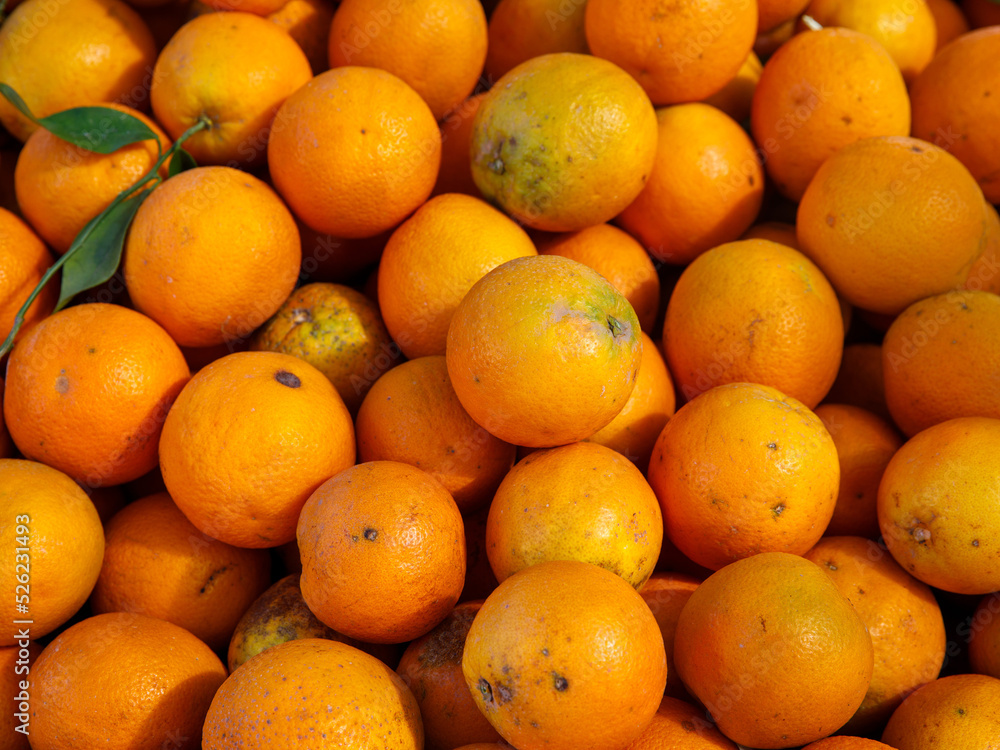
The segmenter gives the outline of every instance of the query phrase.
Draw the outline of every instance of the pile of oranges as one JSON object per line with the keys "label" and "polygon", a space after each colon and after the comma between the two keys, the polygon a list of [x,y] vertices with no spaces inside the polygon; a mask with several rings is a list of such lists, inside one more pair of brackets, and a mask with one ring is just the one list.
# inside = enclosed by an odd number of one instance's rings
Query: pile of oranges
{"label": "pile of oranges", "polygon": [[[0,748],[129,750],[333,747],[414,750],[1000,749],[1000,134],[1000,2],[973,0],[7,0],[0,19],[0,339],[12,334],[0,399]],[[93,104],[138,118],[150,137],[104,155],[55,136],[39,119]],[[88,271],[77,237],[103,231],[101,253],[122,259],[108,281],[61,300],[60,284]],[[116,238],[99,216],[153,171]],[[60,256],[61,271],[25,302]]]}

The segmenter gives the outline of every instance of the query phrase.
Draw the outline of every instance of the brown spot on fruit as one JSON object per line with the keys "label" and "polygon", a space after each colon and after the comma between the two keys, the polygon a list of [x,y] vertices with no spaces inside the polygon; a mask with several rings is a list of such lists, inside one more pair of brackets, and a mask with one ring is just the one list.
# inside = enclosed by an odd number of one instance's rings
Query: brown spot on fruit
{"label": "brown spot on fruit", "polygon": [[285,370],[280,370],[275,373],[274,377],[277,382],[287,387],[293,388],[297,388],[301,387],[301,380],[294,374]]}

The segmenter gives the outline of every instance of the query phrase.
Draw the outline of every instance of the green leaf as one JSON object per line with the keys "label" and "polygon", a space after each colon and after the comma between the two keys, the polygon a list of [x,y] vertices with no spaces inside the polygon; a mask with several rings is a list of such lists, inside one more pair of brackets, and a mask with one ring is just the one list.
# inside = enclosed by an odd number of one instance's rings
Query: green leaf
{"label": "green leaf", "polygon": [[102,284],[113,276],[119,265],[126,234],[136,212],[151,190],[143,189],[97,216],[81,232],[78,238],[83,237],[78,248],[69,248],[72,255],[63,266],[61,290],[56,310],[60,310],[78,293]]}
{"label": "green leaf", "polygon": [[168,177],[172,177],[181,172],[196,168],[197,164],[193,156],[188,152],[182,148],[177,148],[170,160],[168,171]]}

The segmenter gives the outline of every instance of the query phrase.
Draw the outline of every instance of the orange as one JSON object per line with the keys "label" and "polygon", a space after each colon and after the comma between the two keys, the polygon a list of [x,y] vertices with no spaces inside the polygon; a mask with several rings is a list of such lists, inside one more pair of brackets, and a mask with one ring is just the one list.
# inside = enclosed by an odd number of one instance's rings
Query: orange
{"label": "orange", "polygon": [[247,336],[276,312],[293,289],[301,262],[300,238],[292,215],[269,185],[249,174],[227,167],[203,167],[183,172],[159,185],[139,208],[126,240],[123,266],[125,282],[135,307],[161,324],[181,346],[205,347]]}
{"label": "orange", "polygon": [[751,129],[773,184],[782,195],[794,201],[800,200],[815,172],[828,157],[842,147],[863,138],[880,135],[910,135],[910,104],[905,84],[898,67],[884,47],[867,34],[845,28],[827,28],[796,35],[778,49],[765,65],[754,94],[751,115]]}
{"label": "orange", "polygon": [[358,291],[343,285],[323,283],[314,283],[297,288],[271,319],[255,332],[249,347],[254,351],[275,351],[302,358],[324,373],[334,386],[352,414],[356,413],[366,393],[382,374],[396,363],[398,352],[383,322],[377,305]]}
{"label": "orange", "polygon": [[996,4],[991,0],[961,0],[960,4],[962,11],[969,21],[971,26],[975,29],[985,27],[1000,25],[1000,11],[995,6]]}
{"label": "orange", "polygon": [[482,601],[468,601],[457,605],[432,631],[410,643],[402,655],[397,672],[416,697],[424,724],[425,746],[430,750],[447,750],[475,742],[494,742],[500,740],[500,736],[475,704],[471,693],[466,685],[462,671],[462,656],[467,634]]}
{"label": "orange", "polygon": [[[48,249],[30,227],[20,218],[10,211],[0,207],[0,338],[6,339],[13,325],[15,317],[54,259]],[[54,307],[59,295],[58,277],[49,282],[29,308],[17,338],[22,337],[29,327],[49,314]]]}
{"label": "orange", "polygon": [[[26,0],[13,9],[0,30],[0,80],[12,87],[23,99],[35,117],[44,117],[72,107],[115,101],[139,108],[147,98],[150,81],[149,74],[156,57],[156,48],[150,30],[133,8],[120,0],[69,0],[53,5],[45,0]],[[18,139],[24,141],[37,127],[21,114],[4,98],[0,96],[0,123]]]}
{"label": "orange", "polygon": [[993,593],[985,596],[981,599],[969,621],[967,633],[961,633],[967,637],[969,658],[971,668],[974,672],[1000,678],[1000,616],[1000,595]]}
{"label": "orange", "polygon": [[639,322],[629,302],[603,277],[579,262],[557,256],[538,256],[511,260],[490,272],[475,284],[456,309],[447,336],[446,358],[449,376],[458,398],[471,417],[491,433],[510,443],[534,447],[556,446],[584,439],[605,426],[622,410],[635,384],[642,350]]}
{"label": "orange", "polygon": [[268,145],[268,164],[274,185],[298,218],[318,232],[345,238],[371,237],[396,226],[427,199],[435,183],[440,164],[441,138],[433,113],[416,92],[396,76],[382,70],[350,66],[323,72],[296,91],[279,109]]}
{"label": "orange", "polygon": [[656,619],[663,638],[667,659],[667,680],[664,695],[679,699],[688,699],[688,694],[676,671],[674,657],[674,644],[678,619],[683,608],[696,588],[700,585],[700,579],[681,573],[655,572],[638,591],[645,601]]}
{"label": "orange", "polygon": [[480,710],[506,741],[519,748],[547,747],[553,750],[622,748],[638,737],[652,719],[662,698],[666,677],[666,661],[662,637],[654,617],[640,595],[620,577],[600,567],[580,561],[548,561],[531,566],[505,580],[483,603],[467,635],[462,663],[465,680]]}
{"label": "orange", "polygon": [[32,327],[13,350],[8,364],[4,407],[6,424],[16,445],[27,458],[46,463],[93,487],[115,485],[135,479],[156,467],[158,442],[165,416],[190,375],[182,353],[163,328],[142,314],[116,305],[93,303],[69,307]]}
{"label": "orange", "polygon": [[581,262],[597,271],[624,295],[635,311],[643,331],[647,332],[653,331],[660,303],[660,282],[655,266],[642,245],[627,233],[609,224],[599,224],[578,231],[550,236],[538,242],[538,253],[546,255],[557,255]]}
{"label": "orange", "polygon": [[814,21],[824,26],[852,29],[869,35],[881,44],[897,64],[907,84],[911,84],[934,56],[936,48],[937,30],[934,16],[925,0],[914,0],[905,4],[890,0],[811,0],[805,11]]}
{"label": "orange", "polygon": [[221,541],[240,547],[274,547],[293,540],[300,510],[312,491],[328,478],[355,463],[354,433],[349,413],[327,378],[310,364],[292,356],[270,352],[244,352],[225,356],[197,372],[181,393],[165,420],[160,449],[160,465],[167,490],[183,513],[202,532]]}
{"label": "orange", "polygon": [[883,742],[899,750],[927,750],[938,747],[972,747],[990,750],[1000,735],[1000,679],[981,675],[959,674],[940,678],[924,686],[907,698],[891,717],[881,737]]}
{"label": "orange", "polygon": [[805,746],[800,750],[896,750],[889,746],[875,740],[866,738],[838,735],[823,739]]}
{"label": "orange", "polygon": [[737,746],[729,740],[711,723],[704,718],[704,712],[687,702],[670,697],[665,696],[651,722],[639,737],[627,746],[627,750],[737,750]]}
{"label": "orange", "polygon": [[482,194],[520,222],[544,231],[574,231],[610,220],[636,198],[646,182],[655,159],[657,135],[655,111],[644,91],[624,70],[609,62],[593,56],[565,52],[542,55],[517,66],[497,81],[480,106],[474,120],[471,153],[473,179]]}
{"label": "orange", "polygon": [[437,355],[409,360],[377,380],[357,412],[356,427],[359,461],[391,460],[416,466],[437,479],[452,496],[461,511],[470,513],[488,505],[501,481],[514,463],[516,447],[500,440],[475,423],[462,406],[449,380],[445,356]]}
{"label": "orange", "polygon": [[226,669],[216,655],[201,641],[177,625],[135,613],[110,613],[87,618],[60,633],[43,651],[31,670],[31,746],[61,750],[79,747],[104,747],[113,750],[158,750],[164,746],[199,745],[204,718],[214,694],[226,678]]}
{"label": "orange", "polygon": [[645,472],[654,446],[663,427],[675,411],[676,399],[673,385],[665,363],[653,340],[644,331],[641,335],[643,353],[634,387],[625,405],[609,424],[592,434],[587,440],[615,450],[633,461],[640,470]]}
{"label": "orange", "polygon": [[0,608],[4,623],[0,646],[14,646],[25,624],[14,621],[28,619],[31,638],[37,639],[53,631],[73,616],[86,601],[98,577],[104,548],[104,535],[97,512],[85,493],[66,475],[45,465],[26,460],[0,459],[0,508],[3,512],[2,530],[9,552],[0,563],[0,577],[11,592]]}
{"label": "orange", "polygon": [[864,409],[887,421],[891,420],[885,398],[882,364],[882,349],[880,344],[868,343],[854,343],[845,345],[838,374],[825,399],[826,403],[853,405]]}
{"label": "orange", "polygon": [[659,260],[683,266],[711,247],[735,240],[754,222],[760,209],[764,191],[763,171],[752,141],[733,119],[714,107],[701,103],[691,103],[657,110],[659,132],[656,161],[645,187],[635,200],[620,213],[618,221],[624,229],[635,236]]}
{"label": "orange", "polygon": [[401,643],[424,635],[442,620],[458,601],[465,575],[464,529],[460,511],[449,493],[436,479],[418,468],[394,461],[371,461],[345,469],[322,484],[308,499],[298,519],[297,536],[302,562],[301,591],[307,605],[323,623],[346,635],[375,643]]}
{"label": "orange", "polygon": [[[781,23],[766,32],[761,26],[753,48],[754,52],[763,60],[771,57],[778,48],[794,36],[797,32],[797,20],[798,14]],[[807,4],[808,0],[804,3],[800,0],[773,0],[778,3],[794,2],[797,6]],[[761,7],[770,4],[768,0],[763,0],[757,4]]]}
{"label": "orange", "polygon": [[486,548],[492,569],[500,583],[524,568],[549,560],[577,560],[597,565],[617,574],[636,589],[640,589],[652,573],[659,554],[663,531],[663,521],[657,498],[640,471],[622,455],[611,449],[594,443],[582,442],[534,452],[517,463],[503,479],[491,502],[486,530]]}
{"label": "orange", "polygon": [[737,122],[742,123],[748,120],[751,109],[753,94],[761,75],[763,66],[761,60],[755,52],[751,51],[735,76],[720,90],[702,100],[704,104],[709,104],[721,110]]}
{"label": "orange", "polygon": [[171,622],[186,629],[216,651],[224,651],[238,621],[244,612],[269,585],[270,557],[266,551],[236,548],[200,533],[180,511],[167,493],[159,493],[130,503],[107,523],[104,562],[90,601],[94,614],[110,612],[135,612]]}
{"label": "orange", "polygon": [[35,131],[27,140],[19,155],[15,172],[15,185],[18,203],[24,216],[48,245],[60,253],[65,252],[85,225],[107,207],[115,197],[147,174],[159,156],[170,144],[158,125],[138,111],[119,105],[105,105],[136,117],[153,130],[160,142],[152,139],[129,145],[107,155],[91,152],[68,143],[42,128]]}
{"label": "orange", "polygon": [[825,533],[826,537],[848,535],[876,539],[880,534],[877,515],[877,497],[878,487],[886,466],[903,442],[897,430],[882,418],[857,406],[825,402],[815,409],[815,414],[822,420],[836,447],[840,466],[840,479],[839,492],[833,515]]}
{"label": "orange", "polygon": [[482,197],[472,178],[470,146],[473,130],[474,117],[486,95],[484,91],[471,96],[450,112],[441,122],[440,126],[442,149],[440,169],[432,194],[460,193],[476,197]]}
{"label": "orange", "polygon": [[318,74],[328,69],[328,41],[335,5],[328,0],[288,0],[277,9],[267,14],[267,19],[287,32],[301,48],[310,64],[313,74]]}
{"label": "orange", "polygon": [[936,52],[958,37],[970,31],[969,23],[962,11],[954,0],[925,0],[926,4],[931,12],[935,22],[936,34]]}
{"label": "orange", "polygon": [[805,555],[829,575],[838,589],[851,603],[864,622],[872,641],[875,658],[871,682],[862,704],[841,731],[853,734],[866,734],[880,729],[907,695],[924,684],[937,678],[945,659],[946,633],[941,611],[930,588],[907,574],[884,549],[872,540],[854,536],[836,536],[823,539]]}
{"label": "orange", "polygon": [[654,0],[639,0],[626,4],[608,0],[588,0],[585,13],[585,28],[587,40],[592,53],[620,65],[641,84],[656,105],[698,101],[720,90],[734,77],[751,50],[757,31],[757,3],[740,0],[682,0],[664,5]]}
{"label": "orange", "polygon": [[995,94],[1000,86],[1000,67],[994,64],[1000,54],[1000,12],[995,25],[973,31],[956,39],[938,54],[912,85],[913,136],[932,142],[947,150],[965,165],[979,184],[990,203],[1000,203],[1000,145],[987,133],[1000,116],[1000,104]]}
{"label": "orange", "polygon": [[414,89],[427,103],[436,120],[441,119],[474,91],[486,58],[488,37],[487,19],[482,5],[476,0],[409,0],[405,2],[387,3],[383,0],[342,0],[333,18],[328,45],[330,67],[334,68],[349,65],[379,68],[397,76]]}
{"label": "orange", "polygon": [[758,0],[758,36],[762,35],[773,31],[784,24],[792,22],[802,13],[810,0]]}
{"label": "orange", "polygon": [[493,80],[498,79],[516,66],[533,58],[549,53],[566,52],[585,54],[589,53],[584,25],[584,14],[586,3],[560,0],[501,0],[496,6],[489,18],[488,34],[489,39],[485,64],[486,75]]}
{"label": "orange", "polygon": [[688,690],[707,708],[724,734],[740,744],[756,748],[786,748],[811,742],[833,733],[851,717],[864,699],[873,671],[873,645],[862,619],[825,573],[816,564],[790,553],[770,552],[734,562],[709,577],[695,591],[680,614],[674,649],[677,669]]}
{"label": "orange", "polygon": [[836,377],[843,344],[843,320],[835,292],[822,273],[805,255],[791,248],[768,240],[744,240],[720,245],[702,254],[684,270],[668,301],[663,333],[666,361],[680,390],[689,399],[717,385],[745,381],[771,386],[813,408],[824,397]]}
{"label": "orange", "polygon": [[997,347],[1000,336],[1000,296],[984,291],[953,291],[924,299],[911,305],[895,319],[886,334],[882,345],[884,379],[888,406],[895,422],[907,436],[911,436],[931,426],[956,417],[1000,417],[1000,393],[995,384],[1000,374],[1000,352]]}
{"label": "orange", "polygon": [[718,386],[687,403],[669,421],[657,441],[647,475],[662,505],[666,533],[679,550],[696,563],[715,571],[731,562],[763,552],[777,551],[803,554],[819,540],[832,517],[839,485],[839,467],[835,445],[820,419],[801,403],[768,386],[743,383]]}
{"label": "orange", "polygon": [[0,718],[0,732],[3,732],[6,750],[29,750],[30,722],[30,695],[26,689],[30,685],[27,677],[30,673],[30,669],[41,650],[37,643],[28,639],[24,639],[25,646],[15,645],[0,648],[0,695],[8,707]]}
{"label": "orange", "polygon": [[743,233],[740,239],[764,239],[788,246],[796,250],[801,250],[797,238],[795,225],[778,221],[765,221],[753,225]]}
{"label": "orange", "polygon": [[249,12],[208,13],[190,20],[174,34],[158,56],[153,72],[150,96],[154,115],[174,140],[205,116],[211,125],[184,141],[184,147],[200,165],[227,165],[233,167],[254,167],[264,163],[269,135],[279,126],[273,123],[276,113],[286,98],[312,78],[312,70],[304,52],[289,34],[270,21]]}
{"label": "orange", "polygon": [[[906,442],[889,462],[880,484],[878,495],[878,518],[884,541],[896,561],[916,578],[936,588],[960,594],[982,594],[1000,589],[1000,571],[994,563],[1000,530],[1000,524],[994,511],[1000,480],[995,464],[1000,451],[1000,420],[978,417],[954,419],[929,427]],[[954,487],[963,487],[961,492],[952,491]]]}
{"label": "orange", "polygon": [[362,747],[366,744],[398,750],[420,750],[423,746],[423,728],[417,704],[412,693],[395,673],[379,660],[351,646],[336,641],[308,638],[286,642],[269,649],[234,671],[218,691],[205,718],[203,748],[207,750],[233,750],[259,743],[274,747],[299,745],[305,737],[335,747]]}
{"label": "orange", "polygon": [[209,9],[223,11],[238,11],[261,16],[265,16],[277,11],[283,6],[285,0],[202,0]]}
{"label": "orange", "polygon": [[537,255],[535,246],[524,230],[512,220],[482,200],[461,194],[444,194],[430,199],[393,232],[382,254],[378,270],[378,291],[379,305],[389,332],[408,358],[444,354],[447,331],[454,311],[473,284],[494,268],[510,259]]}
{"label": "orange", "polygon": [[9,458],[13,457],[16,450],[5,424],[3,416],[3,401],[4,381],[0,377],[0,459]]}
{"label": "orange", "polygon": [[983,249],[980,255],[970,268],[963,287],[972,291],[984,290],[1000,295],[1000,214],[994,206],[986,202],[986,227],[983,240]]}

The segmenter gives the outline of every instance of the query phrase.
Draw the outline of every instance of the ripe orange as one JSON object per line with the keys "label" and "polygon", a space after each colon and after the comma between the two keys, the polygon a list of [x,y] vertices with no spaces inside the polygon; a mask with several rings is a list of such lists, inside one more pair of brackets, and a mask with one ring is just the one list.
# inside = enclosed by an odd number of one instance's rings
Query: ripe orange
{"label": "ripe orange", "polygon": [[627,746],[627,750],[669,750],[673,748],[687,750],[737,750],[737,746],[725,737],[712,723],[705,719],[705,713],[688,702],[665,696],[651,722],[637,739]]}
{"label": "ripe orange", "polygon": [[846,722],[862,703],[873,672],[873,645],[862,619],[825,573],[816,564],[792,554],[776,552],[759,554],[730,564],[709,577],[696,589],[680,614],[674,650],[677,669],[685,685],[709,711],[724,734],[740,744],[758,748],[786,748],[811,742],[831,734]]}
{"label": "ripe orange", "polygon": [[868,343],[854,343],[845,346],[838,375],[824,400],[828,403],[853,405],[864,409],[887,421],[892,421],[886,403],[882,367],[882,349],[880,344]]}
{"label": "ripe orange", "polygon": [[577,560],[594,564],[613,572],[638,590],[652,573],[659,554],[663,531],[663,521],[657,498],[640,471],[622,455],[609,448],[591,442],[581,442],[546,450],[536,451],[519,461],[503,479],[491,503],[486,528],[486,548],[492,569],[500,583],[524,568],[549,560]]}
{"label": "ripe orange", "polygon": [[441,122],[440,128],[442,145],[441,165],[432,194],[435,196],[448,193],[460,193],[478,198],[482,196],[472,177],[470,146],[475,116],[486,94],[476,93],[467,99],[450,112]]}
{"label": "ripe orange", "polygon": [[970,666],[974,672],[1000,678],[1000,594],[994,593],[983,596],[970,619],[967,637]]}
{"label": "ripe orange", "polygon": [[304,52],[314,75],[321,73],[328,69],[328,42],[335,6],[330,0],[288,0],[277,9],[267,14],[267,19],[288,33]]}
{"label": "ripe orange", "polygon": [[0,377],[0,459],[9,458],[13,457],[16,449],[6,427],[3,415],[3,393],[5,386],[3,379]]}
{"label": "ripe orange", "polygon": [[973,263],[963,284],[963,288],[975,291],[984,290],[1000,295],[1000,214],[992,204],[986,202],[986,226],[983,239],[983,249],[979,257]]}
{"label": "ripe orange", "polygon": [[268,163],[274,184],[298,218],[319,232],[346,238],[370,237],[394,227],[427,199],[435,183],[440,164],[441,136],[432,112],[416,92],[396,76],[382,70],[349,66],[324,72],[296,91],[279,109],[268,146]]}
{"label": "ripe orange", "polygon": [[589,52],[584,25],[585,3],[578,2],[567,3],[563,0],[500,0],[489,17],[487,53],[485,63],[485,73],[492,80],[498,79],[519,64],[544,54],[563,52],[585,54]]}
{"label": "ripe orange", "polygon": [[135,613],[110,613],[87,618],[60,633],[41,653],[31,671],[31,741],[33,747],[63,750],[84,746],[108,748],[112,750],[158,750],[166,746],[199,747],[202,724],[213,696],[226,678],[226,669],[211,649],[181,626]]}
{"label": "ripe orange", "polygon": [[468,601],[457,605],[433,630],[409,644],[403,654],[396,671],[416,697],[424,727],[425,747],[429,750],[448,750],[476,742],[494,742],[500,740],[500,736],[476,705],[462,673],[462,656],[466,638],[474,618],[481,606],[482,601]]}
{"label": "ripe orange", "polygon": [[[74,615],[86,601],[98,577],[104,550],[104,536],[99,517],[91,501],[72,479],[53,468],[31,461],[0,458],[0,510],[3,514],[0,524],[9,552],[0,563],[0,578],[11,592],[0,607],[4,625],[0,633],[0,646],[14,646],[24,625],[14,620],[30,619],[30,637],[37,639],[53,631]],[[16,605],[27,607],[22,612]]]}
{"label": "ripe orange", "polygon": [[512,220],[482,200],[461,194],[444,194],[430,199],[393,232],[382,254],[378,269],[378,291],[379,305],[388,330],[405,355],[410,358],[444,354],[448,328],[454,311],[473,284],[494,268],[510,259],[537,255],[535,247],[525,231]]}
{"label": "ripe orange", "polygon": [[924,0],[934,19],[936,31],[936,52],[958,37],[970,31],[969,24],[963,12],[954,0]]}
{"label": "ripe orange", "polygon": [[225,11],[238,11],[261,16],[265,16],[278,10],[282,7],[284,0],[199,0],[212,10]]}
{"label": "ripe orange", "polygon": [[334,15],[329,38],[329,61],[332,68],[350,65],[379,68],[395,75],[412,87],[427,103],[437,121],[462,102],[475,88],[486,58],[488,37],[486,16],[482,4],[476,0],[417,0],[388,4],[381,0],[342,0]]}
{"label": "ripe orange", "polygon": [[587,40],[592,53],[620,65],[641,84],[656,105],[698,101],[720,90],[737,72],[751,50],[757,30],[757,4],[740,0],[683,0],[664,5],[653,0],[641,0],[625,4],[609,0],[588,0],[585,13],[585,28]]}
{"label": "ripe orange", "polygon": [[890,746],[875,740],[866,738],[837,735],[823,739],[805,746],[800,750],[896,750]]}
{"label": "ripe orange", "polygon": [[871,682],[862,704],[841,731],[865,735],[881,728],[905,697],[920,686],[937,678],[945,659],[946,633],[941,611],[930,588],[905,572],[882,547],[871,540],[853,536],[826,537],[805,555],[829,575],[839,590],[851,603],[864,622],[872,641],[875,657]]}
{"label": "ripe orange", "polygon": [[803,11],[808,4],[810,0],[758,0],[758,37],[773,31],[783,25],[792,24]]}
{"label": "ripe orange", "polygon": [[667,680],[664,695],[683,700],[688,699],[688,694],[676,671],[674,657],[674,645],[678,618],[688,600],[701,581],[697,578],[681,573],[655,572],[638,591],[645,600],[658,624],[663,638],[667,660]]}
{"label": "ripe orange", "polygon": [[26,676],[30,674],[30,669],[42,648],[34,641],[23,639],[25,643],[23,647],[19,645],[0,647],[0,699],[4,700],[8,708],[0,717],[0,729],[5,739],[5,750],[30,750],[29,738],[30,734],[30,714],[20,709],[30,709],[30,695],[25,688],[29,684]]}
{"label": "ripe orange", "polygon": [[276,113],[286,98],[312,78],[312,70],[304,52],[290,36],[275,24],[253,13],[227,12],[201,15],[188,22],[174,34],[158,56],[153,72],[150,96],[154,114],[172,138],[176,139],[203,117],[210,119],[210,127],[195,134],[184,142],[184,147],[200,165],[227,165],[233,167],[254,167],[264,163],[269,135],[279,126],[273,123]]}
{"label": "ripe orange", "polygon": [[181,352],[164,329],[142,314],[116,305],[93,303],[69,307],[32,327],[13,350],[8,364],[4,407],[7,426],[15,443],[26,457],[46,463],[93,487],[119,484],[138,478],[156,466],[158,441],[166,414],[189,378],[189,370]]}
{"label": "ripe orange", "polygon": [[[145,102],[150,84],[149,74],[156,57],[156,48],[150,30],[133,8],[120,0],[70,0],[53,5],[43,0],[26,0],[13,9],[0,30],[0,80],[12,87],[20,95],[37,119],[73,107],[116,101],[138,108]],[[19,140],[24,141],[37,127],[4,98],[0,96],[0,123]]]}
{"label": "ripe orange", "polygon": [[926,685],[910,695],[892,715],[881,737],[883,742],[899,750],[928,750],[939,747],[970,747],[990,749],[1000,735],[1000,679],[981,675],[959,674],[940,678]]}
{"label": "ripe orange", "polygon": [[756,220],[764,194],[764,174],[752,140],[733,119],[714,107],[700,102],[659,109],[656,113],[659,131],[656,160],[646,185],[636,199],[622,211],[617,221],[647,247],[654,256],[664,261],[683,266],[708,249],[737,239]]}
{"label": "ripe orange", "polygon": [[640,326],[631,305],[609,282],[584,264],[557,256],[538,256],[511,260],[494,269],[474,285],[455,311],[447,336],[446,358],[449,376],[458,398],[471,417],[491,433],[510,443],[534,447],[554,446],[582,440],[608,424],[623,408],[635,384],[641,356]]}
{"label": "ripe orange", "polygon": [[621,68],[597,57],[566,52],[542,55],[517,66],[497,81],[480,106],[474,121],[471,152],[473,180],[484,196],[520,222],[544,231],[574,231],[610,220],[635,199],[648,179],[656,153],[657,130],[654,109],[642,88]]}
{"label": "ripe orange", "polygon": [[761,75],[763,66],[761,60],[755,52],[751,51],[735,76],[721,89],[714,94],[702,100],[704,104],[709,104],[721,110],[738,123],[742,123],[748,120],[751,110],[753,94]]}
{"label": "ripe orange", "polygon": [[915,577],[936,588],[962,594],[982,594],[1000,589],[1000,570],[994,562],[1000,534],[1000,523],[994,510],[1000,486],[1000,473],[996,469],[996,458],[1000,453],[1000,420],[976,417],[953,419],[930,427],[914,436],[897,451],[885,470],[878,492],[878,518],[884,541],[897,562]]}
{"label": "ripe orange", "polygon": [[391,460],[413,465],[433,476],[449,491],[463,514],[473,512],[489,504],[498,485],[514,463],[516,448],[492,435],[473,421],[460,403],[448,376],[445,356],[438,355],[419,358],[403,363],[377,380],[358,411],[355,425],[359,461]]}
{"label": "ripe orange", "polygon": [[699,564],[715,571],[736,560],[770,550],[803,554],[820,539],[833,513],[839,485],[839,467],[835,445],[820,419],[801,403],[770,387],[745,383],[718,386],[687,403],[669,421],[657,441],[648,472],[649,481],[662,505],[666,533],[680,551]]}
{"label": "ripe orange", "polygon": [[278,310],[294,287],[301,261],[300,237],[292,215],[269,185],[249,174],[227,167],[202,167],[179,174],[156,187],[137,212],[126,241],[123,266],[125,282],[135,307],[161,324],[181,346],[208,347],[247,336]]}
{"label": "ripe orange", "polygon": [[779,192],[793,201],[800,200],[815,172],[828,157],[842,147],[863,138],[880,135],[908,136],[910,129],[910,105],[906,87],[899,69],[887,51],[869,35],[845,28],[826,28],[797,35],[781,46],[766,63],[754,95],[751,114],[751,129],[755,141],[761,150],[767,172]]}
{"label": "ripe orange", "polygon": [[666,360],[680,390],[689,399],[717,385],[745,381],[771,386],[813,408],[825,396],[836,376],[843,344],[843,320],[836,294],[822,272],[803,253],[769,240],[744,240],[720,245],[702,254],[684,270],[669,299],[663,332]]}
{"label": "ripe orange", "polygon": [[657,623],[640,595],[617,575],[591,564],[577,561],[551,561],[533,565],[508,578],[484,601],[467,635],[462,662],[463,674],[478,707],[506,741],[519,748],[547,747],[553,750],[622,748],[639,736],[653,718],[662,697],[666,678],[666,663],[663,642]]}
{"label": "ripe orange", "polygon": [[424,635],[442,620],[457,602],[465,577],[464,529],[460,511],[449,493],[436,479],[418,468],[394,461],[371,461],[343,470],[322,484],[308,499],[298,519],[297,536],[302,562],[301,591],[307,605],[323,623],[349,636],[376,643],[401,643]]}
{"label": "ripe orange", "polygon": [[894,320],[883,340],[883,368],[887,402],[894,421],[906,435],[911,436],[933,425],[958,417],[1000,417],[1000,391],[994,386],[1000,374],[1000,352],[997,347],[1000,336],[1000,296],[984,291],[952,291],[915,302]]}
{"label": "ripe orange", "polygon": [[[54,260],[49,250],[31,228],[18,215],[0,207],[0,342],[8,336],[17,313]],[[31,325],[47,316],[54,307],[59,295],[58,275],[44,288],[28,310],[18,338],[22,337]]]}
{"label": "ripe orange", "polygon": [[226,648],[235,627],[243,613],[269,585],[270,557],[266,551],[236,548],[200,533],[180,511],[167,493],[157,493],[129,504],[112,518],[105,527],[106,541],[103,565],[91,598],[92,611],[96,614],[111,612],[135,612],[171,622],[184,628],[218,652]]}
{"label": "ripe orange", "polygon": [[218,540],[240,547],[274,547],[293,540],[299,512],[312,491],[328,478],[355,463],[354,433],[349,413],[328,379],[311,365],[293,356],[270,352],[244,352],[226,356],[198,371],[181,393],[167,417],[160,445],[160,465],[167,490],[183,513],[201,531]]}

